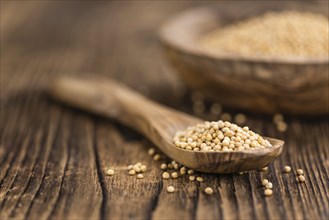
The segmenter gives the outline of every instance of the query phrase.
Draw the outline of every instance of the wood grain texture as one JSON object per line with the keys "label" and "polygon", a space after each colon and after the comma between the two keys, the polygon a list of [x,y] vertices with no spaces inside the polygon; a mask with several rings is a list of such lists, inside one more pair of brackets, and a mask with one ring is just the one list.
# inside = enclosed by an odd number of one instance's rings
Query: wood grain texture
{"label": "wood grain texture", "polygon": [[[167,181],[161,179],[160,162],[155,162],[147,154],[147,149],[153,146],[149,141],[125,127],[114,122],[61,105],[48,98],[43,91],[50,81],[60,75],[83,75],[92,73],[117,79],[138,90],[152,99],[175,108],[191,113],[191,105],[188,94],[182,98],[176,97],[174,92],[180,83],[177,79],[175,71],[167,64],[160,51],[155,30],[168,18],[182,9],[209,3],[187,2],[132,2],[28,1],[1,1],[1,67],[0,174],[0,219],[14,218],[19,219],[125,219],[129,218],[152,219],[327,219],[329,215],[329,159],[328,144],[329,122],[327,117],[305,118],[287,117],[288,127],[287,133],[278,133],[270,118],[248,113],[248,123],[255,131],[267,136],[285,140],[286,146],[280,158],[270,165],[267,172],[253,171],[243,175],[202,175],[206,181],[202,183],[187,181],[186,177]],[[139,161],[147,164],[150,170],[141,181],[126,174],[125,166]],[[286,165],[304,169],[306,181],[303,185],[296,182],[294,173],[282,174],[282,168]],[[265,176],[274,184],[274,195],[265,199],[260,182]],[[248,10],[238,6],[239,2],[219,2],[227,10]],[[201,192],[206,186],[213,186],[215,193],[210,197]],[[103,174],[107,167],[113,167],[117,174],[111,178]],[[165,189],[171,183],[178,190],[173,194],[168,194]],[[299,2],[288,2],[292,5]]]}

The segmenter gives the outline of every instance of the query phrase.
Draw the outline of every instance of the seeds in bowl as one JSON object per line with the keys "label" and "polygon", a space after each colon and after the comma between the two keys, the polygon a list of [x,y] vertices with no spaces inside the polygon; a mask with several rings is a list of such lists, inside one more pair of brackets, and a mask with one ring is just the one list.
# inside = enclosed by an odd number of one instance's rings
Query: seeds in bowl
{"label": "seeds in bowl", "polygon": [[246,126],[242,128],[235,124],[227,121],[218,120],[220,121],[207,122],[207,121],[201,124],[197,124],[196,126],[189,127],[185,130],[177,132],[173,140],[176,147],[188,150],[195,151],[205,151],[210,152],[217,151],[234,151],[251,150],[267,148],[272,146],[270,142],[262,137],[258,134],[252,131]]}
{"label": "seeds in bowl", "polygon": [[263,15],[229,25],[204,35],[200,40],[200,45],[206,50],[218,53],[223,53],[223,52],[247,56],[254,55],[262,56],[299,57],[328,57],[329,43],[329,21],[326,16],[309,12],[287,11],[269,12]]}

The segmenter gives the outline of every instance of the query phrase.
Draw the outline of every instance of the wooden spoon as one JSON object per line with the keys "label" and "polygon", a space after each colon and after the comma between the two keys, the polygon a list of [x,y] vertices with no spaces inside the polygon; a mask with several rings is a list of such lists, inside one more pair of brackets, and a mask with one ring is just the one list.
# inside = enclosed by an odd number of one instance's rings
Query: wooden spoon
{"label": "wooden spoon", "polygon": [[173,145],[173,137],[177,131],[186,129],[189,126],[195,125],[202,122],[202,120],[181,112],[151,101],[115,81],[103,79],[83,79],[69,78],[65,77],[55,81],[51,87],[51,94],[58,99],[70,105],[114,119],[134,129],[149,138],[162,151],[172,159],[190,168],[200,171],[210,173],[232,173],[255,169],[264,167],[274,160],[282,151],[284,142],[273,138],[267,138],[274,147],[268,148],[257,150],[249,150],[234,152],[196,152],[182,149]]}

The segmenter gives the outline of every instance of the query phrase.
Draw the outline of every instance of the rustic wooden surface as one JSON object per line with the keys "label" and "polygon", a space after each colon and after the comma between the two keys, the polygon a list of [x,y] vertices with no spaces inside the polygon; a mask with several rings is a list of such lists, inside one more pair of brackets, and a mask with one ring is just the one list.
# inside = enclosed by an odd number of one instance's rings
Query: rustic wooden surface
{"label": "rustic wooden surface", "polygon": [[[248,123],[258,132],[285,140],[286,146],[281,157],[270,165],[268,172],[253,171],[243,175],[202,175],[206,181],[202,183],[188,182],[185,177],[174,180],[162,180],[158,162],[153,161],[147,154],[147,149],[154,146],[143,137],[119,124],[60,104],[50,99],[44,92],[48,82],[58,75],[71,74],[75,75],[91,73],[116,78],[153,99],[184,111],[191,112],[191,104],[186,95],[184,99],[174,96],[178,83],[174,70],[163,58],[159,48],[155,31],[167,18],[185,8],[201,4],[196,2],[131,2],[27,1],[1,1],[1,118],[0,173],[0,219],[16,218],[39,219],[125,219],[129,218],[152,219],[327,219],[329,215],[329,143],[328,136],[329,132],[328,117],[306,118],[291,117],[287,119],[289,126],[285,134],[277,132],[270,117],[248,114]],[[125,167],[139,161],[146,163],[150,169],[142,180],[128,176]],[[283,165],[290,165],[294,168],[304,168],[306,183],[298,184],[293,173],[282,174]],[[264,197],[260,181],[264,176],[274,184],[274,195],[268,198]],[[223,12],[245,10],[234,3],[223,2]],[[205,186],[211,186],[216,190],[213,196],[207,196],[201,191]],[[118,171],[114,177],[108,177],[103,173],[108,166]],[[166,188],[171,183],[178,190],[173,194],[167,194]]]}

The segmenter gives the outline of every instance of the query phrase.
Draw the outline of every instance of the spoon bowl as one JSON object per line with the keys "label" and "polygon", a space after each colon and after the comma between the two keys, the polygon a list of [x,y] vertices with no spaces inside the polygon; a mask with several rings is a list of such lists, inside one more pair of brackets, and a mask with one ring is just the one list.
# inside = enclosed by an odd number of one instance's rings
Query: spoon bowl
{"label": "spoon bowl", "polygon": [[56,80],[51,87],[50,93],[54,97],[70,105],[95,113],[114,119],[134,129],[149,138],[161,151],[174,160],[190,168],[200,171],[210,173],[233,173],[261,168],[267,165],[281,154],[284,142],[273,138],[266,138],[273,146],[263,149],[226,152],[212,152],[192,151],[179,148],[174,146],[173,139],[177,131],[183,130],[190,126],[202,123],[201,119],[195,117],[151,101],[127,88],[119,83],[108,79],[80,79],[64,77]]}

